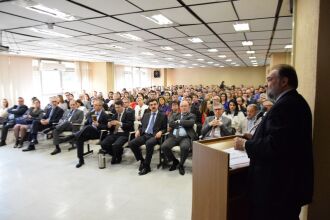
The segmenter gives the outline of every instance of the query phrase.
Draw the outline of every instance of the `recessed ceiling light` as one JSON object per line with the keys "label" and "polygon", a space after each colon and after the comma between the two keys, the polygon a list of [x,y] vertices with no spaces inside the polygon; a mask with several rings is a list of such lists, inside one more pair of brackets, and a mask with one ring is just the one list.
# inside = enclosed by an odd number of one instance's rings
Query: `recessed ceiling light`
{"label": "recessed ceiling light", "polygon": [[199,67],[203,68],[206,66],[203,65]]}
{"label": "recessed ceiling light", "polygon": [[220,66],[222,68],[225,66]]}
{"label": "recessed ceiling light", "polygon": [[216,49],[209,49],[206,51],[211,52],[218,52],[218,50]]}
{"label": "recessed ceiling light", "polygon": [[174,60],[174,58],[168,57],[169,58],[164,58],[167,60]]}
{"label": "recessed ceiling light", "polygon": [[116,34],[124,38],[137,41],[142,41],[143,39],[134,35],[127,33],[118,33]]}
{"label": "recessed ceiling light", "polygon": [[256,60],[251,60],[252,63],[257,62]]}
{"label": "recessed ceiling light", "polygon": [[221,64],[215,63],[214,66],[219,66]]}
{"label": "recessed ceiling light", "polygon": [[194,38],[189,38],[188,40],[192,42],[193,43],[201,43],[204,41],[201,39],[196,37]]}
{"label": "recessed ceiling light", "polygon": [[[25,7],[26,9],[30,10],[53,17],[68,21],[72,21],[77,19],[73,16],[62,12],[57,9],[49,8],[40,4],[36,3],[34,4],[33,0],[26,3],[19,3],[19,1],[18,0],[18,5]],[[32,5],[27,6],[23,4],[29,4],[29,2],[32,2]]]}
{"label": "recessed ceiling light", "polygon": [[222,58],[226,58],[226,55],[220,55],[217,57]]}
{"label": "recessed ceiling light", "polygon": [[141,52],[142,56],[143,55],[153,56],[154,54],[150,52]]}
{"label": "recessed ceiling light", "polygon": [[156,63],[160,62],[157,60],[152,60],[151,62]]}
{"label": "recessed ceiling light", "polygon": [[253,44],[253,42],[251,41],[243,41],[242,44],[244,46],[252,46]]}
{"label": "recessed ceiling light", "polygon": [[240,64],[235,64],[235,66],[240,66]]}
{"label": "recessed ceiling light", "polygon": [[237,22],[233,24],[235,31],[239,32],[242,31],[248,31],[250,30],[249,25],[248,23],[239,23]]}
{"label": "recessed ceiling light", "polygon": [[123,47],[115,45],[105,45],[106,47],[114,49],[125,49]]}
{"label": "recessed ceiling light", "polygon": [[187,67],[191,69],[195,67]]}
{"label": "recessed ceiling light", "polygon": [[254,68],[255,67],[259,66],[257,64],[253,64]]}
{"label": "recessed ceiling light", "polygon": [[195,63],[191,65],[198,66],[196,65],[199,65]]}
{"label": "recessed ceiling light", "polygon": [[200,61],[204,61],[204,59],[200,58],[196,60]]}
{"label": "recessed ceiling light", "polygon": [[179,61],[182,63],[189,63],[186,61]]}
{"label": "recessed ceiling light", "polygon": [[254,56],[250,56],[249,59],[256,59],[256,57]]}
{"label": "recessed ceiling light", "polygon": [[287,45],[283,48],[288,49],[290,49],[294,46],[292,45]]}
{"label": "recessed ceiling light", "polygon": [[235,62],[231,62],[232,65],[235,65],[237,63]]}
{"label": "recessed ceiling light", "polygon": [[213,64],[215,62],[210,61],[206,63],[210,64]]}
{"label": "recessed ceiling light", "polygon": [[183,56],[190,57],[194,55],[191,54],[183,54]]}
{"label": "recessed ceiling light", "polygon": [[31,31],[38,33],[47,35],[57,37],[69,38],[72,37],[72,36],[60,33],[46,29],[40,29],[34,28],[30,28]]}
{"label": "recessed ceiling light", "polygon": [[174,49],[168,46],[163,46],[161,47],[163,50],[167,50],[170,51],[174,50]]}
{"label": "recessed ceiling light", "polygon": [[231,60],[233,59],[227,59],[224,61],[229,62],[233,61]]}
{"label": "recessed ceiling light", "polygon": [[156,15],[148,16],[142,15],[142,16],[159,25],[168,25],[173,24],[173,22],[163,15],[161,14],[154,14]]}
{"label": "recessed ceiling light", "polygon": [[254,51],[246,51],[247,54],[254,54],[256,52]]}

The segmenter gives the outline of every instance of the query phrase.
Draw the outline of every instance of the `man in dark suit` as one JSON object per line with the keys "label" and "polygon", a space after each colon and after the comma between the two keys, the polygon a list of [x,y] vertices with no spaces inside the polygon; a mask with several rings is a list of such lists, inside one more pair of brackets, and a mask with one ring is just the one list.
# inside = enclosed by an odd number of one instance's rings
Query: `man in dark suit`
{"label": "man in dark suit", "polygon": [[[168,160],[169,161],[173,161],[173,163],[169,170],[173,171],[179,168],[179,172],[182,176],[185,174],[184,163],[187,157],[192,146],[192,141],[198,138],[194,128],[196,116],[188,111],[190,107],[188,102],[185,100],[180,103],[180,107],[181,113],[177,113],[172,119],[169,123],[169,127],[170,127],[172,131],[162,145],[161,148]],[[172,148],[178,145],[180,146],[180,163],[175,157],[172,151]]]}
{"label": "man in dark suit", "polygon": [[305,99],[295,90],[298,86],[298,81],[295,69],[291,66],[282,64],[283,65],[274,66],[267,77],[268,88],[267,92],[269,97],[277,101],[266,115],[265,115],[251,139],[245,140],[237,137],[235,148],[241,150],[245,149],[250,159],[249,176],[249,191],[251,219],[256,220],[277,220],[281,219],[290,220],[298,220],[300,211],[302,206],[311,202],[313,193],[313,166],[312,143],[312,118],[310,109]]}
{"label": "man in dark suit", "polygon": [[231,119],[227,118],[228,117],[223,116],[224,110],[223,104],[213,105],[213,109],[216,115],[207,117],[205,121],[201,132],[202,134],[202,138],[205,139],[209,139],[227,136],[232,135],[236,134],[235,133],[234,129],[232,129],[231,124]]}
{"label": "man in dark suit", "polygon": [[120,163],[122,159],[123,149],[123,145],[128,141],[129,133],[134,130],[134,118],[135,116],[133,110],[125,110],[123,101],[118,99],[115,104],[116,113],[112,116],[111,121],[108,122],[108,127],[110,130],[110,134],[105,137],[101,144],[102,150],[101,148],[100,153],[107,153],[113,156],[112,157],[111,164],[116,164]]}
{"label": "man in dark suit", "polygon": [[58,107],[58,102],[56,98],[57,97],[52,97],[51,100],[52,107],[48,109],[47,110],[46,114],[43,116],[41,120],[37,119],[38,120],[33,120],[30,133],[30,141],[31,139],[29,146],[25,149],[23,149],[23,152],[35,150],[35,144],[38,144],[37,138],[38,132],[39,131],[49,128],[50,128],[55,125],[54,124],[59,122],[59,121],[63,115],[64,111],[62,108]]}
{"label": "man in dark suit", "polygon": [[[139,175],[145,175],[151,171],[150,165],[155,145],[160,143],[161,136],[166,132],[167,128],[167,119],[166,115],[158,111],[158,101],[155,99],[149,99],[149,106],[150,112],[144,114],[142,118],[140,127],[135,134],[135,139],[129,142],[128,146],[130,147],[134,154],[137,161],[140,161],[139,171]],[[143,158],[140,146],[146,144],[146,159]]]}
{"label": "man in dark suit", "polygon": [[53,143],[55,146],[55,150],[50,154],[53,155],[57,154],[61,152],[59,145],[61,143],[60,134],[65,131],[69,131],[76,132],[78,131],[84,118],[84,112],[76,108],[78,107],[76,100],[71,100],[69,103],[70,109],[67,110],[53,131]]}
{"label": "man in dark suit", "polygon": [[9,129],[15,126],[15,119],[22,116],[28,109],[29,108],[25,105],[24,104],[24,99],[21,97],[19,97],[18,100],[18,104],[8,109],[7,111],[9,114],[7,120],[4,121],[3,126],[1,133],[1,138],[0,147],[6,145],[6,140],[8,132]]}
{"label": "man in dark suit", "polygon": [[[100,138],[101,132],[101,130],[106,130],[108,129],[107,125],[108,121],[108,115],[104,112],[103,107],[103,101],[102,101],[98,99],[94,99],[94,103],[93,105],[94,111],[91,112],[86,115],[86,119],[85,126],[83,129],[76,133],[72,136],[74,139],[76,143],[77,149],[77,156],[79,160],[78,165],[77,163],[76,168],[80,168],[84,163],[83,153],[84,149],[84,142],[88,140]],[[70,139],[70,136],[69,138],[66,139]]]}

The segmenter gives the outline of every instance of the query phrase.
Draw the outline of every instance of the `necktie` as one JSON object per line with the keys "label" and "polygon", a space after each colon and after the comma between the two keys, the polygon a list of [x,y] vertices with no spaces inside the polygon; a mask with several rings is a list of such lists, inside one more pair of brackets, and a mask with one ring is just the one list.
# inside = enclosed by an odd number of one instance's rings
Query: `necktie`
{"label": "necktie", "polygon": [[148,128],[146,132],[146,133],[151,134],[153,134],[153,129],[155,121],[155,117],[156,113],[152,113],[152,115],[150,123]]}
{"label": "necktie", "polygon": [[[176,138],[179,138],[179,134],[180,126],[176,129],[176,135],[175,133]],[[181,114],[180,116],[180,120],[183,118],[184,114]]]}
{"label": "necktie", "polygon": [[69,122],[73,114],[73,110],[71,110],[67,117],[67,119]]}
{"label": "necktie", "polygon": [[[211,132],[211,137],[214,137],[215,135],[215,130],[216,126],[213,126]],[[215,119],[217,119],[216,117]]]}
{"label": "necktie", "polygon": [[118,119],[116,120],[120,121],[121,115],[121,113],[118,114]]}

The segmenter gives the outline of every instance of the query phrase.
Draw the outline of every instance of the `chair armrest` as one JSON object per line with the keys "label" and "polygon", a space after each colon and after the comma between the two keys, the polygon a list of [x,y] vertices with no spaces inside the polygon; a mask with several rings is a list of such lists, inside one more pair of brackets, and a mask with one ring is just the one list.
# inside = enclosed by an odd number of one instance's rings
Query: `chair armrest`
{"label": "chair armrest", "polygon": [[131,137],[134,135],[135,137],[135,131],[130,131],[132,132],[129,132],[128,142],[132,140],[130,139],[134,139]]}

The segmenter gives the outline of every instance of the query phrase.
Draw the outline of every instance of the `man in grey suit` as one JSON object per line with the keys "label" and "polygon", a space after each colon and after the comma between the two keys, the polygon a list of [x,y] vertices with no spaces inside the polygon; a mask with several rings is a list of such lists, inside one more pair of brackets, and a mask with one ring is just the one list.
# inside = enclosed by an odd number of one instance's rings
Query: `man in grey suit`
{"label": "man in grey suit", "polygon": [[234,129],[231,126],[231,119],[227,118],[228,117],[223,116],[224,108],[222,104],[218,104],[213,106],[214,111],[215,115],[207,117],[204,123],[202,130],[202,139],[209,139],[221,137],[225,136],[234,135],[235,133]]}
{"label": "man in grey suit", "polygon": [[[168,161],[173,161],[173,163],[169,170],[172,171],[176,170],[177,166],[181,175],[185,175],[184,163],[188,155],[192,145],[192,141],[197,139],[197,135],[194,129],[195,119],[196,121],[196,116],[188,111],[190,107],[188,101],[182,101],[180,104],[181,113],[177,113],[170,119],[173,119],[169,122],[169,126],[172,131],[162,145],[161,148],[165,155]],[[171,149],[179,144],[180,148],[180,162],[175,157]]]}
{"label": "man in grey suit", "polygon": [[76,100],[71,100],[69,104],[70,105],[70,109],[68,109],[55,127],[54,131],[53,132],[53,143],[55,146],[55,150],[50,154],[53,155],[57,154],[61,152],[59,145],[61,143],[60,134],[65,131],[70,131],[75,132],[79,130],[80,126],[81,125],[84,118],[84,114],[83,111],[82,111],[77,108],[78,106]]}

